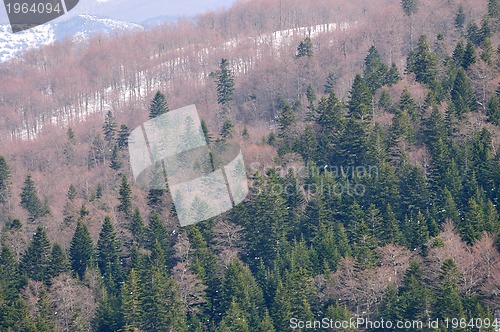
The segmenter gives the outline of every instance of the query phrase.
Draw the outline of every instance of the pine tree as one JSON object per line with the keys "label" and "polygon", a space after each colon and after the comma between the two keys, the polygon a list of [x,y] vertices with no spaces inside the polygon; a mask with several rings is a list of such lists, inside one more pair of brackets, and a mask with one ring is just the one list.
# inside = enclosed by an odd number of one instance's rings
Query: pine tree
{"label": "pine tree", "polygon": [[67,195],[66,195],[68,200],[72,201],[77,197],[77,193],[76,189],[72,183],[68,189]]}
{"label": "pine tree", "polygon": [[392,113],[393,109],[392,100],[390,95],[387,90],[384,89],[381,94],[379,99],[378,106],[378,107],[383,109],[388,112]]}
{"label": "pine tree", "polygon": [[372,94],[369,88],[359,73],[355,78],[350,93],[351,97],[350,98],[349,107],[350,115],[355,118],[361,120],[370,119],[372,114]]}
{"label": "pine tree", "polygon": [[499,18],[500,16],[500,4],[498,0],[489,0],[488,3],[488,16],[492,18]]}
{"label": "pine tree", "polygon": [[144,238],[144,223],[140,212],[138,208],[136,208],[132,217],[130,225],[130,228],[134,242],[141,246],[143,245],[145,239]]}
{"label": "pine tree", "polygon": [[329,271],[334,271],[337,269],[337,265],[342,257],[339,251],[337,242],[336,241],[333,227],[328,229],[324,224],[320,224],[318,234],[317,232],[317,237],[314,242],[314,246],[316,250],[318,257],[318,261],[322,262],[323,268],[322,273],[326,273]]}
{"label": "pine tree", "polygon": [[230,68],[230,64],[228,60],[223,58],[219,65],[219,69],[216,74],[217,82],[217,99],[218,103],[222,106],[226,106],[233,99],[234,87],[234,74]]}
{"label": "pine tree", "polygon": [[53,332],[57,331],[55,326],[54,317],[51,300],[48,295],[47,291],[44,286],[40,291],[38,296],[38,300],[36,305],[37,313],[37,317],[35,318],[35,322],[37,331],[44,332]]}
{"label": "pine tree", "polygon": [[492,29],[490,25],[489,20],[487,17],[483,17],[482,21],[481,22],[481,27],[479,31],[480,37],[480,45],[483,45],[484,41],[491,37],[492,35]]}
{"label": "pine tree", "polygon": [[344,107],[339,101],[333,90],[329,94],[327,98],[326,97],[322,97],[318,104],[317,110],[316,123],[321,126],[322,132],[326,134],[331,139],[335,138],[339,132],[341,132],[345,125],[344,120],[345,116]]}
{"label": "pine tree", "polygon": [[474,198],[470,198],[468,202],[468,208],[465,214],[464,219],[461,223],[460,231],[465,242],[469,244],[473,244],[480,237],[484,227],[485,216],[482,208]]}
{"label": "pine tree", "polygon": [[422,271],[420,265],[416,260],[412,260],[409,267],[405,273],[402,286],[399,291],[400,313],[400,317],[402,317],[406,320],[428,319],[430,312],[430,296],[429,291],[425,285],[423,279]]}
{"label": "pine tree", "polygon": [[400,97],[399,104],[399,108],[402,110],[406,110],[413,120],[416,120],[418,117],[418,107],[415,101],[408,90],[405,88],[402,93]]}
{"label": "pine tree", "polygon": [[279,279],[273,302],[273,318],[277,331],[284,331],[288,330],[290,325],[289,322],[291,316],[293,318],[291,308],[291,302],[286,290],[281,280]]}
{"label": "pine tree", "polygon": [[166,270],[160,269],[153,267],[151,271],[147,271],[145,278],[142,281],[142,302],[141,309],[144,313],[143,324],[143,329],[147,331],[166,331],[187,332],[187,327],[185,314],[182,308],[182,304],[179,298],[177,287],[172,277],[169,277]]}
{"label": "pine tree", "polygon": [[121,168],[122,164],[121,158],[118,146],[116,143],[113,147],[113,148],[110,161],[110,167],[114,170],[118,170]]}
{"label": "pine tree", "polygon": [[120,203],[117,208],[117,210],[121,212],[128,218],[131,214],[132,205],[131,200],[131,189],[129,183],[128,183],[126,175],[122,175],[122,179],[119,191],[119,199]]}
{"label": "pine tree", "polygon": [[200,125],[201,125],[201,129],[205,138],[207,144],[209,145],[212,143],[213,139],[209,131],[208,126],[205,121],[205,120],[202,119]]}
{"label": "pine tree", "polygon": [[478,25],[474,22],[470,22],[467,28],[467,36],[468,38],[474,45],[479,46],[481,43],[481,34]]}
{"label": "pine tree", "polygon": [[369,136],[369,128],[366,123],[361,120],[352,117],[348,119],[346,126],[349,130],[345,130],[339,138],[336,149],[336,153],[343,162],[351,163],[349,165],[366,165],[367,158],[369,153],[369,144],[368,140]]}
{"label": "pine tree", "polygon": [[470,40],[469,40],[465,48],[462,59],[461,65],[464,70],[467,70],[470,66],[476,62],[476,57],[475,50],[474,46]]}
{"label": "pine tree", "polygon": [[223,284],[223,301],[221,309],[225,311],[230,310],[231,302],[236,304],[243,310],[245,319],[253,326],[256,326],[260,320],[259,310],[264,304],[263,293],[252,274],[249,268],[241,263],[238,259],[233,259],[225,272]]}
{"label": "pine tree", "polygon": [[164,95],[159,91],[157,91],[151,102],[150,109],[149,118],[152,119],[157,117],[168,112],[169,108],[166,101],[165,95]]}
{"label": "pine tree", "polygon": [[117,283],[121,282],[123,278],[123,274],[121,258],[121,244],[118,238],[114,227],[111,221],[110,217],[106,216],[100,232],[96,250],[96,258],[98,267],[101,273],[104,278],[110,278],[116,283],[113,285],[107,285],[115,288]]}
{"label": "pine tree", "polygon": [[221,129],[220,135],[224,140],[233,136],[233,132],[234,126],[233,122],[229,119],[226,119]]}
{"label": "pine tree", "polygon": [[134,329],[139,330],[142,325],[142,319],[143,315],[142,308],[142,298],[139,275],[136,270],[132,268],[129,274],[128,279],[124,284],[121,290],[121,298],[123,318],[123,323],[125,331],[134,331]]}
{"label": "pine tree", "polygon": [[388,286],[380,305],[378,314],[380,318],[386,321],[394,321],[399,320],[404,317],[400,317],[399,312],[400,311],[399,304],[397,289],[391,282]]}
{"label": "pine tree", "polygon": [[453,52],[452,57],[453,61],[457,67],[462,65],[464,63],[464,59],[465,49],[462,41],[460,40],[457,44]]}
{"label": "pine tree", "polygon": [[500,126],[500,102],[498,97],[497,97],[494,93],[488,102],[487,109],[487,111],[488,121],[498,126]]}
{"label": "pine tree", "polygon": [[129,128],[124,124],[123,123],[120,127],[119,132],[118,130],[117,144],[120,149],[124,149],[124,148],[128,147],[128,138],[130,133],[129,132]]}
{"label": "pine tree", "polygon": [[375,260],[375,256],[373,250],[376,246],[376,240],[373,236],[369,228],[363,219],[357,222],[356,231],[354,235],[353,248],[354,254],[356,258],[357,267],[362,269],[366,269],[374,266]]}
{"label": "pine tree", "polygon": [[410,72],[415,73],[417,81],[426,85],[431,88],[437,88],[438,84],[438,57],[431,50],[426,36],[422,35],[419,39],[418,43],[417,48],[414,52],[410,53],[407,63],[407,71]]}
{"label": "pine tree", "polygon": [[105,117],[105,120],[103,126],[104,138],[108,144],[109,145],[111,145],[115,138],[117,125],[115,115],[111,112],[113,111],[108,111]]}
{"label": "pine tree", "polygon": [[37,194],[35,184],[30,174],[29,173],[26,177],[22,188],[20,205],[28,212],[30,221],[34,221],[34,220],[47,214],[48,210],[46,206],[42,203]]}
{"label": "pine tree", "polygon": [[418,211],[416,218],[414,217],[409,220],[410,226],[409,233],[407,237],[409,241],[408,241],[412,249],[420,247],[424,245],[429,239],[430,233],[429,235],[428,223],[424,215],[421,211]]}
{"label": "pine tree", "polygon": [[402,166],[400,175],[399,192],[400,190],[401,199],[399,202],[404,212],[401,214],[416,215],[420,209],[420,211],[425,210],[429,204],[430,196],[428,185],[424,172],[416,166],[406,164]]}
{"label": "pine tree", "polygon": [[297,53],[296,57],[298,58],[305,57],[312,57],[314,52],[312,42],[310,38],[311,37],[307,37],[302,41],[300,42],[297,48]]}
{"label": "pine tree", "polygon": [[245,314],[246,314],[235,301],[232,301],[230,306],[221,322],[219,327],[215,332],[249,332],[251,331],[249,322]]}
{"label": "pine tree", "polygon": [[390,128],[391,140],[391,145],[396,145],[400,138],[405,138],[407,142],[412,143],[414,142],[414,134],[413,127],[412,123],[408,114],[405,110],[396,110],[395,115],[392,120],[392,124]]}
{"label": "pine tree", "polygon": [[295,126],[296,122],[295,114],[294,113],[288,102],[284,101],[282,104],[281,111],[278,117],[277,122],[279,130],[279,136],[282,137],[286,137],[290,130]]}
{"label": "pine tree", "polygon": [[452,194],[451,193],[446,186],[443,191],[444,199],[444,210],[443,208],[444,217],[443,221],[447,219],[449,219],[453,221],[455,225],[459,226],[460,222],[460,217],[459,212]]}
{"label": "pine tree", "polygon": [[460,5],[455,16],[454,22],[457,29],[462,30],[464,27],[465,22],[466,18],[463,7],[464,6]]}
{"label": "pine tree", "polygon": [[334,73],[329,73],[326,79],[326,82],[324,88],[324,93],[327,94],[331,93],[333,91],[336,81]]}
{"label": "pine tree", "polygon": [[305,118],[305,121],[312,121],[314,118],[316,111],[315,103],[317,99],[317,97],[313,87],[310,83],[308,86],[305,94],[308,101],[308,105],[306,106],[307,110]]}
{"label": "pine tree", "polygon": [[470,81],[465,74],[464,69],[459,69],[456,76],[451,93],[451,99],[454,105],[456,113],[459,118],[463,117],[464,114],[476,110],[476,101],[472,89]]}
{"label": "pine tree", "polygon": [[402,6],[404,11],[407,16],[409,16],[416,12],[417,11],[417,7],[416,0],[402,0]]}
{"label": "pine tree", "polygon": [[316,160],[317,156],[317,145],[316,136],[313,128],[311,125],[307,125],[300,139],[300,141],[297,147],[297,151],[302,155],[303,160],[307,163],[308,160]]}
{"label": "pine tree", "polygon": [[59,243],[55,243],[52,247],[50,259],[50,264],[49,273],[51,278],[57,277],[57,276],[70,270],[70,265],[66,254]]}
{"label": "pine tree", "polygon": [[147,237],[146,240],[146,248],[152,250],[156,242],[158,242],[166,257],[163,266],[171,265],[169,261],[170,251],[170,236],[167,228],[165,224],[158,213],[154,212],[150,219],[148,228],[146,232]]}
{"label": "pine tree", "polygon": [[[18,293],[20,289],[27,281],[21,276],[21,272],[17,261],[14,257],[14,255],[10,248],[3,242],[0,245],[0,308],[2,305],[2,300],[8,303],[12,303],[14,301],[18,298]],[[3,319],[0,317],[0,323]],[[1,311],[0,309],[0,316],[1,316]]]}
{"label": "pine tree", "polygon": [[385,83],[390,86],[394,85],[395,84],[401,80],[401,77],[399,73],[399,70],[395,63],[392,63],[391,66],[388,71],[386,77],[386,81]]}
{"label": "pine tree", "polygon": [[464,317],[464,312],[457,284],[458,284],[460,273],[453,259],[449,258],[444,261],[441,267],[441,272],[438,278],[440,282],[440,288],[438,292],[436,305],[435,306],[435,311],[439,317],[443,319],[450,318],[455,318],[459,319]]}
{"label": "pine tree", "polygon": [[51,245],[44,228],[39,226],[34,234],[31,242],[21,260],[20,265],[20,270],[26,274],[29,278],[39,281],[49,282],[50,277]]}
{"label": "pine tree", "polygon": [[84,278],[87,268],[91,265],[93,256],[93,243],[89,232],[86,226],[82,223],[78,222],[75,232],[71,241],[69,253],[70,263],[71,261],[71,267],[81,280]]}
{"label": "pine tree", "polygon": [[107,331],[105,332],[117,331],[119,328],[120,322],[119,324],[120,314],[118,311],[120,308],[116,306],[117,299],[108,293],[106,289],[102,289],[100,295],[97,309],[92,323],[94,331]]}
{"label": "pine tree", "polygon": [[482,50],[483,48],[483,52],[481,53],[480,58],[486,63],[491,66],[492,64],[492,57],[494,52],[492,44],[490,39],[488,37],[483,43]]}
{"label": "pine tree", "polygon": [[404,239],[404,235],[402,234],[400,226],[398,221],[391,207],[390,203],[388,203],[386,209],[386,229],[383,239],[386,243],[390,243],[402,245],[405,243]]}
{"label": "pine tree", "polygon": [[500,231],[500,221],[498,212],[496,208],[491,200],[488,200],[486,210],[486,217],[484,223],[484,231],[485,231],[491,234],[494,234]]}
{"label": "pine tree", "polygon": [[[346,305],[342,306],[337,302],[328,306],[326,312],[326,316],[334,321],[345,322],[352,321],[353,317]],[[349,332],[353,332],[357,330],[348,324],[343,326],[346,328],[340,327],[342,328],[335,329],[336,331]]]}
{"label": "pine tree", "polygon": [[377,50],[375,46],[371,46],[365,59],[365,67],[363,77],[367,85],[373,94],[377,90],[382,86],[387,83],[388,69],[387,64],[383,63]]}
{"label": "pine tree", "polygon": [[267,309],[265,309],[263,318],[259,325],[259,330],[262,331],[270,332],[274,332],[276,331],[273,324],[272,320]]}
{"label": "pine tree", "polygon": [[0,155],[0,204],[6,203],[8,200],[10,196],[11,192],[12,181],[11,180],[11,173],[10,168],[6,161],[4,157]]}

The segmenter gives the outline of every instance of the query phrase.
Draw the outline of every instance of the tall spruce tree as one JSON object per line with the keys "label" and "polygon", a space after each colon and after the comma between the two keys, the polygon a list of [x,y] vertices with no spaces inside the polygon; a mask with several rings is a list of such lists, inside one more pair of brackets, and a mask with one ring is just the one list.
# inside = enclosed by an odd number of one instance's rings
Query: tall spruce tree
{"label": "tall spruce tree", "polygon": [[222,106],[226,106],[233,99],[234,87],[234,74],[230,68],[230,64],[228,60],[223,58],[220,62],[219,69],[216,73],[217,83],[217,99],[218,103]]}
{"label": "tall spruce tree", "polygon": [[372,94],[369,88],[363,78],[359,74],[355,77],[350,93],[349,110],[351,117],[362,120],[366,120],[371,118],[372,112]]}
{"label": "tall spruce tree", "polygon": [[152,119],[161,115],[168,112],[169,108],[166,101],[165,95],[164,95],[159,91],[158,90],[152,100],[150,107],[150,111],[149,115],[150,119]]}
{"label": "tall spruce tree", "polygon": [[111,156],[110,161],[110,168],[112,168],[114,170],[118,170],[121,168],[122,164],[122,162],[118,146],[116,143],[113,147]]}
{"label": "tall spruce tree", "polygon": [[80,279],[84,278],[87,268],[92,265],[93,255],[93,244],[92,239],[86,225],[79,221],[72,239],[70,245],[69,255],[71,267],[76,274]]}
{"label": "tall spruce tree", "polygon": [[52,247],[50,259],[50,264],[49,273],[51,278],[55,277],[70,270],[70,266],[67,255],[59,243],[55,243]]}
{"label": "tall spruce tree", "polygon": [[143,318],[144,314],[142,310],[142,296],[140,284],[141,281],[138,272],[133,267],[129,274],[128,279],[124,284],[121,291],[121,301],[123,317],[124,331],[139,331],[142,326]]}
{"label": "tall spruce tree", "polygon": [[451,99],[454,105],[455,111],[458,117],[462,118],[465,113],[476,110],[476,101],[471,85],[470,81],[466,75],[463,69],[459,69],[455,78],[451,92]]}
{"label": "tall spruce tree", "polygon": [[12,182],[11,179],[11,173],[9,165],[8,165],[6,160],[3,155],[2,157],[0,154],[0,204],[6,203],[10,197],[11,191]]}
{"label": "tall spruce tree", "polygon": [[124,149],[124,148],[128,147],[128,139],[130,132],[129,133],[129,128],[124,124],[123,123],[120,127],[119,132],[118,130],[117,144],[120,149]]}
{"label": "tall spruce tree", "polygon": [[460,319],[465,317],[462,303],[458,287],[458,282],[461,274],[452,258],[447,258],[442,265],[440,274],[438,278],[440,283],[440,289],[438,290],[437,299],[435,306],[435,310],[437,314],[441,319],[452,318]]}
{"label": "tall spruce tree", "polygon": [[115,116],[114,115],[112,111],[108,111],[105,117],[105,122],[104,120],[103,128],[104,138],[108,144],[109,145],[111,145],[115,138],[117,125]]}
{"label": "tall spruce tree", "polygon": [[32,240],[22,258],[20,264],[20,269],[30,278],[39,281],[48,282],[51,276],[50,274],[51,262],[51,245],[44,228],[40,226],[38,226],[33,236]]}
{"label": "tall spruce tree", "polygon": [[142,298],[141,309],[144,314],[142,330],[151,331],[166,331],[187,332],[186,316],[182,307],[182,303],[179,298],[177,286],[172,278],[167,274],[166,270],[153,267],[146,275],[142,282]]}
{"label": "tall spruce tree", "polygon": [[407,62],[407,71],[415,74],[417,81],[426,85],[431,88],[437,88],[438,82],[438,58],[435,53],[431,51],[426,35],[422,35],[419,40],[416,50],[410,53]]}
{"label": "tall spruce tree", "polygon": [[108,286],[116,287],[123,279],[123,269],[121,259],[121,245],[110,217],[106,216],[100,232],[96,250],[96,258],[98,267],[104,279],[110,278],[115,283]]}
{"label": "tall spruce tree", "polygon": [[122,213],[127,217],[131,216],[132,209],[131,194],[131,190],[130,185],[128,182],[126,175],[122,175],[122,179],[119,191],[119,198],[118,198],[120,203],[117,208],[118,211]]}
{"label": "tall spruce tree", "polygon": [[20,197],[21,197],[20,205],[28,212],[30,221],[34,221],[34,220],[47,214],[49,209],[45,206],[42,202],[38,196],[35,184],[32,179],[31,175],[28,174],[25,179]]}
{"label": "tall spruce tree", "polygon": [[375,46],[371,46],[365,59],[365,67],[363,75],[367,85],[373,94],[377,90],[382,86],[387,83],[388,69],[387,64],[383,63],[377,50]]}

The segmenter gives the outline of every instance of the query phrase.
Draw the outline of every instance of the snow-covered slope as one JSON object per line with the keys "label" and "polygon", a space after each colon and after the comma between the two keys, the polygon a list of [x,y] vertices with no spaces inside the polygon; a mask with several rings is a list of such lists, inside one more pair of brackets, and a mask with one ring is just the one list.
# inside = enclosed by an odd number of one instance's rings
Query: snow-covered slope
{"label": "snow-covered slope", "polygon": [[10,30],[9,25],[0,25],[0,62],[6,61],[12,58],[15,54],[34,47],[38,47],[52,43],[56,40],[60,40],[68,37],[72,37],[79,40],[84,39],[97,32],[104,33],[110,33],[117,30],[130,30],[145,29],[140,25],[122,21],[104,18],[100,18],[89,15],[79,15],[64,21],[42,25],[29,30],[14,34]]}
{"label": "snow-covered slope", "polygon": [[13,57],[17,53],[22,50],[49,44],[55,42],[55,33],[52,25],[46,24],[27,30],[14,34],[10,30],[10,25],[0,25],[0,62],[3,62]]}

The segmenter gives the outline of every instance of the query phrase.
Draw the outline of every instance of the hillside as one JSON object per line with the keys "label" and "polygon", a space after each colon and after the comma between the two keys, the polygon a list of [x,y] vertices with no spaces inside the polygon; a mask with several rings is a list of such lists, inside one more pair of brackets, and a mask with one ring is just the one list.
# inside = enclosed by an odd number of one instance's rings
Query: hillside
{"label": "hillside", "polygon": [[[236,2],[232,7],[144,30],[139,29],[57,41],[0,65],[0,331],[277,331],[306,330],[307,324],[316,324],[312,330],[380,331],[399,330],[403,327],[374,325],[338,326],[331,323],[362,319],[366,322],[419,323],[404,330],[432,330],[429,321],[438,323],[440,330],[454,330],[467,321],[464,331],[493,331],[500,326],[500,2],[496,0],[453,1],[441,0],[359,0],[351,1],[257,0]],[[142,123],[195,103],[202,121],[201,132],[210,148],[237,144],[241,146],[250,192],[245,201],[226,213],[191,226],[181,227],[175,206],[176,194],[167,189],[142,189],[135,183],[129,159],[128,134]],[[67,22],[60,32],[110,22],[85,17]],[[211,209],[202,199],[196,209],[201,215]],[[218,161],[210,154],[212,167]]]}

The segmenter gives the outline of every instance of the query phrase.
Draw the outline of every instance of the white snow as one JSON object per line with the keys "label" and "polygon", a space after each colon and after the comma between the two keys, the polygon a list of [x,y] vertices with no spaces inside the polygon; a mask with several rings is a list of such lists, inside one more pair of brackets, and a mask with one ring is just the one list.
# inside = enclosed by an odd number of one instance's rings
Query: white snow
{"label": "white snow", "polygon": [[12,33],[9,25],[0,25],[0,62],[6,61],[12,58],[21,50],[25,50],[50,44],[55,41],[55,35],[51,24],[46,24],[14,34]]}

